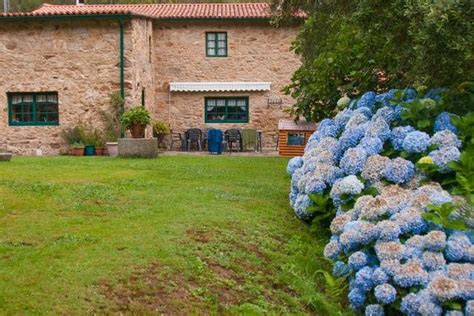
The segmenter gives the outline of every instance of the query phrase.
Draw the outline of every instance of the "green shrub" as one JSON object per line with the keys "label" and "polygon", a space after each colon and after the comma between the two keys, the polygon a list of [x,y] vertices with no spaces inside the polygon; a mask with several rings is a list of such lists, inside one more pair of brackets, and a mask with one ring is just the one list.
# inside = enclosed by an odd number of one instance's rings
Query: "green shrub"
{"label": "green shrub", "polygon": [[151,117],[149,111],[146,110],[144,106],[140,105],[133,107],[127,111],[123,114],[121,119],[122,125],[124,129],[130,129],[133,125],[138,124],[143,125],[147,125],[151,122]]}

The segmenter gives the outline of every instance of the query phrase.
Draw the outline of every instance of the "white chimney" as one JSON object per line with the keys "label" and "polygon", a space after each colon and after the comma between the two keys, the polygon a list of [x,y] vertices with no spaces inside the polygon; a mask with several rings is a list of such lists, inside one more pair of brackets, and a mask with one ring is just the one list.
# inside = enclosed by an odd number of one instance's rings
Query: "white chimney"
{"label": "white chimney", "polygon": [[76,5],[84,5],[85,4],[85,0],[76,0]]}

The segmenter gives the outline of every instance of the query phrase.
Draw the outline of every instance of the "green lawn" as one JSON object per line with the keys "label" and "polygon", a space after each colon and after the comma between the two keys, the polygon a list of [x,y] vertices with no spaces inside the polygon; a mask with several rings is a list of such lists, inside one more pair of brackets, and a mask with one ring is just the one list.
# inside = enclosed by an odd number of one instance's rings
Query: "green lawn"
{"label": "green lawn", "polygon": [[153,160],[131,160],[93,157],[14,158],[10,163],[0,163],[0,309],[3,314],[82,314],[86,313],[167,314],[201,313],[220,314],[267,312],[274,314],[316,314],[339,313],[338,305],[330,295],[325,295],[324,280],[317,270],[330,270],[330,265],[321,257],[325,240],[310,233],[309,228],[294,217],[287,201],[289,178],[285,173],[286,159],[262,157],[212,157],[168,156]]}

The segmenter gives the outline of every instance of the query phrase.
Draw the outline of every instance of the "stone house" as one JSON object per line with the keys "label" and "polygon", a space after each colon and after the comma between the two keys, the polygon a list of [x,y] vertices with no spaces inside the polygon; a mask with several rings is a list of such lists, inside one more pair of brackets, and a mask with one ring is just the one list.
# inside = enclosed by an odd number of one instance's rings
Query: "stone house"
{"label": "stone house", "polygon": [[301,62],[289,49],[297,33],[298,25],[275,28],[270,23],[269,4],[258,3],[201,4],[81,5],[44,5],[34,11],[26,13],[11,13],[0,15],[0,139],[0,145],[18,154],[32,155],[39,149],[45,154],[57,154],[67,148],[59,134],[64,127],[76,125],[79,119],[100,127],[101,121],[100,111],[108,109],[110,93],[118,91],[125,97],[126,107],[143,103],[151,112],[154,119],[168,122],[173,130],[178,132],[191,127],[206,128],[253,127],[263,132],[264,147],[276,145],[278,120],[286,116],[284,109],[292,105],[293,100],[281,92]]}

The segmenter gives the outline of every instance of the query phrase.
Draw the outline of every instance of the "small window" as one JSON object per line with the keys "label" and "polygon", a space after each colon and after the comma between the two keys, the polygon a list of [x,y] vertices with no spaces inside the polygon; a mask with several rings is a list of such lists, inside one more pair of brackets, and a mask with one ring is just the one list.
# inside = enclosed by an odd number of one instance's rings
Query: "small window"
{"label": "small window", "polygon": [[304,146],[305,144],[305,133],[301,132],[289,132],[288,134],[287,141],[287,145],[290,146]]}
{"label": "small window", "polygon": [[58,102],[58,96],[57,92],[48,92],[46,93],[8,93],[9,119],[9,125],[14,126],[37,125],[59,125]]}
{"label": "small window", "polygon": [[249,119],[249,101],[248,97],[235,97],[222,98],[207,97],[205,100],[205,123],[247,123]]}
{"label": "small window", "polygon": [[206,35],[206,55],[209,57],[226,57],[227,55],[227,33],[225,32],[207,32]]}

